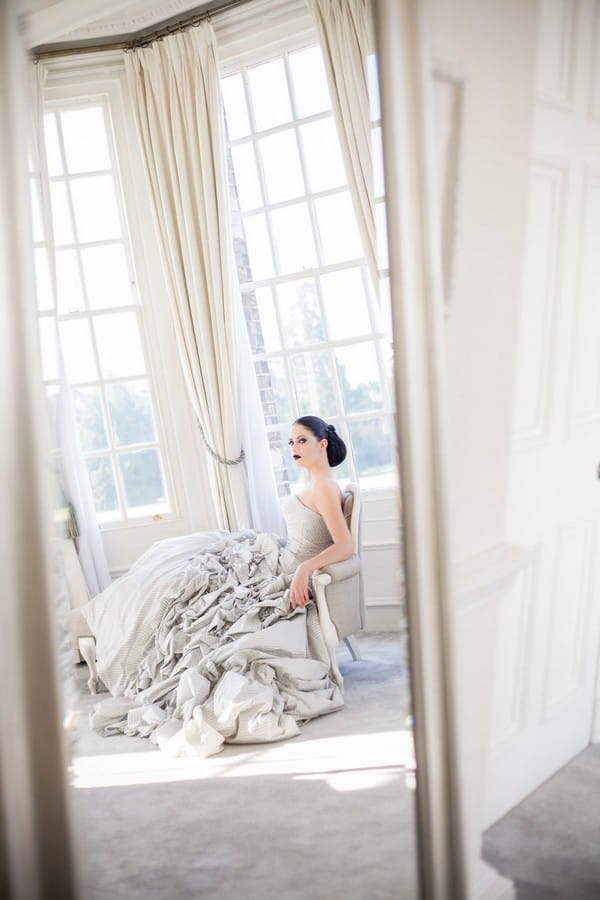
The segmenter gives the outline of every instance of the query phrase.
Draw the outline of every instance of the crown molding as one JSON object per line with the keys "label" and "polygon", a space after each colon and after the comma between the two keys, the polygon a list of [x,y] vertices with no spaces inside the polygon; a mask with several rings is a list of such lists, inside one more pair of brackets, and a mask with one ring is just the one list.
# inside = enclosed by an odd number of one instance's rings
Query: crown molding
{"label": "crown molding", "polygon": [[103,37],[116,37],[135,34],[153,27],[158,23],[168,20],[195,9],[201,10],[203,5],[195,0],[169,0],[169,2],[153,3],[149,4],[135,0],[135,2],[126,4],[119,17],[111,16],[109,22],[105,19],[100,19],[66,33],[62,38],[71,40],[78,39],[85,40]]}
{"label": "crown molding", "polygon": [[125,38],[150,30],[160,23],[176,19],[192,11],[201,12],[215,4],[198,0],[163,0],[149,3],[142,0],[57,0],[52,3],[43,3],[24,11],[24,29],[29,47],[33,48],[76,41],[83,43],[101,39]]}

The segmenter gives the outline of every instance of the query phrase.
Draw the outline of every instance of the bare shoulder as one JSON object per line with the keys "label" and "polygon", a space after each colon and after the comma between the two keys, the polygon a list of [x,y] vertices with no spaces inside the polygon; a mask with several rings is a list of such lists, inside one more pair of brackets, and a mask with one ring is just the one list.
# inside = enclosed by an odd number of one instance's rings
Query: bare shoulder
{"label": "bare shoulder", "polygon": [[342,503],[342,493],[337,481],[331,478],[323,478],[315,479],[313,493],[314,502],[319,512],[323,513],[327,510],[337,508],[341,509]]}

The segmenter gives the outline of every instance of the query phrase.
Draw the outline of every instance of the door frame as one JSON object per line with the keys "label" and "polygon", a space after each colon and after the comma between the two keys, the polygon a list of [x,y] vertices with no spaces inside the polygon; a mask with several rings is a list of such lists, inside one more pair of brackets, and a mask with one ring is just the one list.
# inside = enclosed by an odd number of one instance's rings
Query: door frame
{"label": "door frame", "polygon": [[[383,133],[395,364],[396,421],[401,480],[415,746],[418,760],[416,809],[417,814],[420,896],[427,900],[466,896],[461,799],[453,709],[451,644],[452,638],[450,559],[448,540],[443,415],[444,401],[441,384],[443,307],[440,250],[435,206],[431,101],[428,62],[424,41],[423,6],[416,0],[380,0],[374,4],[384,118]],[[0,649],[6,661],[17,660],[21,669],[34,658],[38,679],[25,678],[23,702],[5,692],[5,716],[16,716],[18,739],[13,728],[11,761],[21,753],[21,763],[11,773],[5,753],[0,772],[0,857],[6,860],[15,897],[25,896],[23,886],[28,883],[36,897],[48,897],[60,880],[62,897],[75,896],[73,863],[51,628],[39,625],[48,619],[50,596],[43,566],[37,575],[29,565],[29,580],[20,581],[7,606],[12,628],[0,632]],[[49,560],[39,468],[35,461],[36,429],[14,434],[21,442],[19,489],[22,495],[10,523],[13,540],[6,543],[10,551],[18,535],[26,532],[29,542],[6,567],[20,577],[25,571],[26,555],[38,551],[39,558]],[[15,116],[14,96],[24,88],[22,49],[13,3],[1,6],[6,59],[15,63],[0,93],[0,106],[7,105],[10,128],[3,138],[15,148],[26,128]],[[13,236],[1,232],[0,237],[11,263],[12,286],[18,286],[15,319],[11,324],[19,343],[23,338],[22,313],[29,304],[31,286],[23,276],[23,245],[15,256]],[[32,372],[28,370],[20,384],[20,421],[30,420]],[[10,221],[22,220],[24,200],[9,190],[1,209]],[[6,185],[23,182],[22,159],[12,151],[6,158]],[[20,825],[7,815],[9,809],[27,810],[27,847],[17,846]],[[32,741],[32,727],[37,721],[47,726],[43,743]],[[10,354],[6,363],[10,384],[19,373]],[[17,888],[25,859],[30,860],[27,879]]]}
{"label": "door frame", "polygon": [[416,807],[420,896],[429,900],[466,897],[463,801],[459,784],[457,739],[455,727],[452,654],[453,634],[451,568],[447,506],[447,476],[444,458],[443,332],[444,312],[440,234],[436,205],[430,61],[426,48],[424,5],[417,0],[379,0],[373,5],[381,92],[384,169],[393,330],[398,468],[400,473],[412,699],[417,770]]}

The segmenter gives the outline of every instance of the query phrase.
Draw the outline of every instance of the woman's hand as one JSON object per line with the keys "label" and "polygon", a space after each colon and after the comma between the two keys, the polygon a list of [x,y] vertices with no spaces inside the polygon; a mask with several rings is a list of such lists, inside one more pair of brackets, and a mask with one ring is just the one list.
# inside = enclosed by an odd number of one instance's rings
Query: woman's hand
{"label": "woman's hand", "polygon": [[290,586],[290,602],[292,609],[299,607],[304,608],[309,600],[309,577],[310,573],[307,568],[300,564],[296,570]]}

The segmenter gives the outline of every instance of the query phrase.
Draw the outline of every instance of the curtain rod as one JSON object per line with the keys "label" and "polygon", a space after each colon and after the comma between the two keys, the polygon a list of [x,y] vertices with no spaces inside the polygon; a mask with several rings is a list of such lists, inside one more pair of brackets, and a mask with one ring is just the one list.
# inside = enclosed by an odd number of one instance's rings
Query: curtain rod
{"label": "curtain rod", "polygon": [[134,36],[122,41],[104,43],[92,45],[68,45],[60,49],[38,50],[32,49],[29,53],[35,62],[46,59],[88,53],[105,52],[115,50],[131,50],[141,47],[145,47],[171,34],[183,31],[196,26],[214,16],[250,2],[250,0],[224,0],[193,14],[189,14],[178,19],[165,20],[157,25],[154,30],[146,34],[139,32]]}

